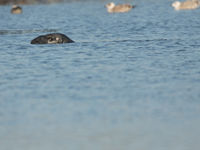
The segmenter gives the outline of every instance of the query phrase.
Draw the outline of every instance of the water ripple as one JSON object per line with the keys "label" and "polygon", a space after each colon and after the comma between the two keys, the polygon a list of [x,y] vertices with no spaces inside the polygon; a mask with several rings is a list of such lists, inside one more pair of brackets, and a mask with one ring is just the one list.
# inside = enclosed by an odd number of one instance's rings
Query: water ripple
{"label": "water ripple", "polygon": [[45,32],[56,32],[59,30],[57,29],[28,29],[30,30],[26,29],[28,30],[20,29],[16,29],[14,30],[0,30],[0,35],[5,35],[20,34],[24,34],[33,33],[37,33],[40,32],[38,33],[42,32],[40,33]]}

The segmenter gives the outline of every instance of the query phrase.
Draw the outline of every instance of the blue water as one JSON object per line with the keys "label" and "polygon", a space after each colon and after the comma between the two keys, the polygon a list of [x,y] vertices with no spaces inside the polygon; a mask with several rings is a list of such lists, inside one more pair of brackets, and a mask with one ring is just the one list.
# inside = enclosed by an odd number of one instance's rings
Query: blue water
{"label": "blue water", "polygon": [[[200,66],[200,9],[189,11],[174,11],[171,5],[172,1],[162,0],[139,0],[131,2],[138,6],[128,13],[120,14],[108,14],[103,6],[109,1],[97,2],[77,2],[47,5],[23,5],[23,15],[10,15],[10,6],[0,6],[0,129],[0,150],[123,150],[199,150],[200,146]],[[75,43],[55,45],[31,45],[29,41],[40,35],[53,32],[60,32],[70,37]]]}

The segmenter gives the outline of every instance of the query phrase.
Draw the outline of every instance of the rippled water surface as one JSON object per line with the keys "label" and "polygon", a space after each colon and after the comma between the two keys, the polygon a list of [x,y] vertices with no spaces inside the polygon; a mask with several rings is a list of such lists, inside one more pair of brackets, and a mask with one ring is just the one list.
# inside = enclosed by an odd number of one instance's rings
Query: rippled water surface
{"label": "rippled water surface", "polygon": [[[10,15],[10,6],[0,6],[0,129],[0,150],[123,150],[199,150],[200,128],[200,25],[200,9],[189,11],[174,11],[170,5],[172,1],[164,0],[137,0],[132,3],[138,6],[128,13],[120,14],[108,14],[104,7],[106,2],[75,2],[62,4],[42,5],[29,5],[23,6],[23,15]],[[60,32],[70,37],[75,43],[56,45],[31,45],[29,41],[40,35],[53,32]]]}

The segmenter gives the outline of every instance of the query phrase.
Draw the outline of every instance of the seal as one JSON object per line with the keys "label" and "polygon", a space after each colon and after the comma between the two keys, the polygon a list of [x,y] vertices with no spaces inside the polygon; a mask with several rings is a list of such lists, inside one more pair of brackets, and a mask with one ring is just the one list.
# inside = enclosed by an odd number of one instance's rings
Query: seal
{"label": "seal", "polygon": [[55,44],[70,43],[74,43],[74,41],[70,39],[70,38],[63,34],[59,33],[50,33],[52,34],[48,34],[39,36],[31,41],[31,44]]}
{"label": "seal", "polygon": [[12,14],[21,14],[22,12],[22,8],[21,7],[17,5],[13,5],[11,11]]}
{"label": "seal", "polygon": [[115,5],[115,3],[113,2],[111,2],[105,5],[105,7],[106,7],[108,12],[111,13],[122,13],[130,11],[131,9],[135,7],[136,6],[133,6],[129,4],[121,4]]}

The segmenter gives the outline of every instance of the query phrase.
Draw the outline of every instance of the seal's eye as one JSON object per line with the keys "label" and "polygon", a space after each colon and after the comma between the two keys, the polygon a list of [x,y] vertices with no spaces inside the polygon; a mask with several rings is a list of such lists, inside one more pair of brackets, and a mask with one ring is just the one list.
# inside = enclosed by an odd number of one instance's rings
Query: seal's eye
{"label": "seal's eye", "polygon": [[53,38],[52,37],[48,37],[48,41],[53,41]]}

